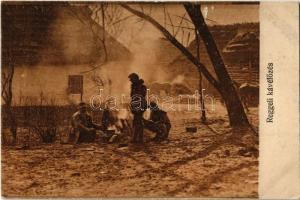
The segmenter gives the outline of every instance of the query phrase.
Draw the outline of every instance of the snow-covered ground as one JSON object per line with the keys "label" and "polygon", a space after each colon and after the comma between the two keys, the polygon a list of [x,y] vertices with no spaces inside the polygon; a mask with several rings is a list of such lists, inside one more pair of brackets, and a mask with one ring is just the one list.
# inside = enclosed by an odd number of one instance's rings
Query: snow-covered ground
{"label": "snow-covered ground", "polygon": [[[199,112],[193,111],[168,112],[173,125],[168,142],[156,143],[147,141],[144,146],[137,146],[131,145],[119,148],[117,144],[109,144],[99,143],[74,145],[57,143],[32,147],[26,150],[15,149],[11,147],[2,147],[2,195],[10,197],[15,196],[38,197],[258,197],[258,161],[257,154],[249,152],[243,153],[243,149],[252,145],[250,132],[245,134],[245,137],[238,137],[243,131],[238,130],[233,133],[225,116],[225,109],[218,105],[217,112],[208,112],[208,125],[199,124]],[[258,108],[251,108],[248,115],[256,130],[258,126]],[[198,127],[197,133],[187,133],[184,128],[188,125],[193,125]],[[154,136],[147,131],[147,139]]]}

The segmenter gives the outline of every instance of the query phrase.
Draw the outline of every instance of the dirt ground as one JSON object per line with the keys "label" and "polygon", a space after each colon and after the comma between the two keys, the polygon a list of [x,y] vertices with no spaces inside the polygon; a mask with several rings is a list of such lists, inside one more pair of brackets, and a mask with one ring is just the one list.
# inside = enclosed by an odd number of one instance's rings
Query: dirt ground
{"label": "dirt ground", "polygon": [[[199,113],[185,111],[169,113],[173,125],[171,131],[169,140],[161,143],[146,142],[144,146],[137,146],[131,145],[119,148],[117,144],[107,144],[99,143],[74,145],[57,143],[37,146],[24,150],[2,146],[2,195],[8,197],[24,196],[29,197],[254,197],[258,196],[258,156],[247,152],[243,154],[241,152],[249,142],[250,133],[241,138],[232,137],[232,131],[228,124],[228,120],[224,118],[225,110],[216,113],[208,113],[209,125],[201,125],[198,120]],[[251,108],[248,116],[256,128],[258,121],[256,108]],[[186,133],[185,128],[187,123],[197,125],[198,129],[197,133]],[[145,133],[150,137],[152,133]],[[239,131],[234,135],[240,135]]]}

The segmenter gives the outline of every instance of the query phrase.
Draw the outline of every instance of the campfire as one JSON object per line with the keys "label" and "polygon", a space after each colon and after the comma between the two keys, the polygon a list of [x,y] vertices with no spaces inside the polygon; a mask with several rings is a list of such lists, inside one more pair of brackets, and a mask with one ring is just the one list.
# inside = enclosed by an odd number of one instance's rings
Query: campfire
{"label": "campfire", "polygon": [[126,140],[130,138],[132,134],[132,121],[131,117],[130,112],[128,109],[122,108],[124,109],[116,110],[111,110],[107,111],[109,112],[108,118],[109,124],[105,133],[110,139],[109,138],[109,142],[115,142],[115,141],[117,137],[119,141],[122,140]]}

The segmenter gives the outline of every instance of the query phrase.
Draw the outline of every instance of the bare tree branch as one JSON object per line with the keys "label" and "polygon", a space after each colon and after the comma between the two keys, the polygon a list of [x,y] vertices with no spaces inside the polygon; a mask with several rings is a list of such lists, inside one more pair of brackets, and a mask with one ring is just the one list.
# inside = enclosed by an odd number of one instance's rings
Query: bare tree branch
{"label": "bare tree branch", "polygon": [[105,65],[106,62],[104,62],[102,63],[91,67],[93,68],[85,71],[79,72],[82,74],[88,73],[97,69],[104,65]]}
{"label": "bare tree branch", "polygon": [[176,47],[194,64],[195,64],[207,79],[218,91],[220,88],[219,82],[213,77],[203,64],[198,61],[180,42],[178,42],[176,38],[169,33],[169,31],[164,28],[164,27],[151,17],[137,10],[136,10],[125,4],[120,3],[120,6],[139,17],[144,19],[150,23],[159,30],[160,30],[163,35]]}
{"label": "bare tree branch", "polygon": [[182,17],[180,22],[178,26],[179,26],[176,32],[175,33],[174,37],[175,35],[175,38],[178,33],[180,29],[179,27],[181,27],[182,23],[183,23],[183,19],[186,14],[185,12],[183,16],[184,17]]}
{"label": "bare tree branch", "polygon": [[107,49],[106,47],[105,36],[106,38],[105,33],[106,35],[105,31],[106,33],[105,22],[105,15],[104,6],[105,5],[101,4],[101,8],[102,20],[102,29],[103,27],[102,35],[102,39],[104,51],[105,55],[104,62],[106,62],[108,58]]}
{"label": "bare tree branch", "polygon": [[[179,18],[180,18],[193,25],[193,22],[187,18],[186,18],[184,14],[184,16],[180,16],[175,14],[172,15]],[[185,14],[186,14],[186,13],[185,12]]]}
{"label": "bare tree branch", "polygon": [[166,13],[167,15],[172,28],[172,32],[174,36],[175,35],[174,26],[171,18],[169,13],[167,9],[166,8]]}
{"label": "bare tree branch", "polygon": [[[182,26],[173,25],[171,24],[167,24],[167,25],[181,29],[195,30],[194,29],[194,28]],[[175,37],[175,34],[174,35]]]}
{"label": "bare tree branch", "polygon": [[187,44],[186,47],[189,43],[190,37],[190,33],[189,31],[187,38]]}
{"label": "bare tree branch", "polygon": [[183,27],[181,30],[182,32],[181,42],[184,46],[184,37],[185,33]]}
{"label": "bare tree branch", "polygon": [[[99,9],[94,9],[98,11],[102,10],[101,11],[102,17],[102,26],[104,26],[103,29],[102,34],[102,38],[96,33],[93,27],[94,25],[90,16],[85,16],[86,18],[86,20],[82,19],[78,14],[77,12],[73,10],[72,6],[67,6],[69,9],[77,19],[85,25],[89,26],[89,29],[92,33],[97,43],[97,39],[102,45],[104,50],[104,64],[108,59],[108,55],[106,47],[105,38],[105,23],[104,19],[105,15],[104,10],[105,10],[104,5],[101,4],[101,8]],[[97,67],[93,68],[90,70],[81,73],[86,73],[94,70],[97,69],[98,65]],[[102,65],[101,63],[100,67]]]}
{"label": "bare tree branch", "polygon": [[203,43],[206,47],[209,56],[212,62],[215,71],[217,76],[220,81],[225,83],[231,85],[231,79],[227,71],[226,70],[225,65],[220,54],[211,34],[205,22],[205,20],[201,13],[200,5],[199,5],[188,3],[189,4],[184,4],[184,6],[195,26],[196,27],[199,34],[205,42],[206,41],[210,41],[210,43],[206,42]]}
{"label": "bare tree branch", "polygon": [[166,27],[166,11],[165,4],[163,5],[164,19],[164,27]]}
{"label": "bare tree branch", "polygon": [[134,17],[134,15],[130,15],[128,16],[127,16],[114,22],[112,25],[115,25],[128,19],[132,17]]}
{"label": "bare tree branch", "polygon": [[201,12],[200,4],[185,3],[184,7],[198,32],[204,42],[207,52],[211,61],[215,72],[218,78],[220,85],[219,91],[225,102],[231,126],[246,126],[251,127],[241,101],[231,78],[229,74],[226,69],[224,62],[219,51],[212,35],[209,29]]}
{"label": "bare tree branch", "polygon": [[[193,24],[193,22],[189,19],[185,17],[180,16],[175,14],[172,15],[175,16],[185,20],[185,21],[191,23],[189,24]],[[208,18],[204,19],[215,23],[218,24],[218,22],[214,20]]]}

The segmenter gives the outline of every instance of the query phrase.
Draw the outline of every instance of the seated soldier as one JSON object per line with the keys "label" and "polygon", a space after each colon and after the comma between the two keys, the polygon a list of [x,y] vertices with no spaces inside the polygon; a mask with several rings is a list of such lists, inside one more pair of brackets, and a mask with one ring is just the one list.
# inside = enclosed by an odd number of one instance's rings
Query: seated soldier
{"label": "seated soldier", "polygon": [[156,141],[167,139],[171,128],[171,124],[166,112],[158,108],[158,106],[155,102],[151,102],[150,105],[150,112],[151,110],[150,116],[150,120],[144,120],[144,126],[151,131],[155,132],[156,134],[156,136],[152,139]]}
{"label": "seated soldier", "polygon": [[79,111],[73,114],[72,119],[72,126],[73,130],[72,132],[77,136],[77,140],[76,138],[75,143],[86,142],[92,142],[95,140],[96,134],[96,129],[100,130],[102,129],[101,126],[93,122],[91,115],[87,112],[87,106],[84,102],[80,102],[82,103],[79,103]]}

